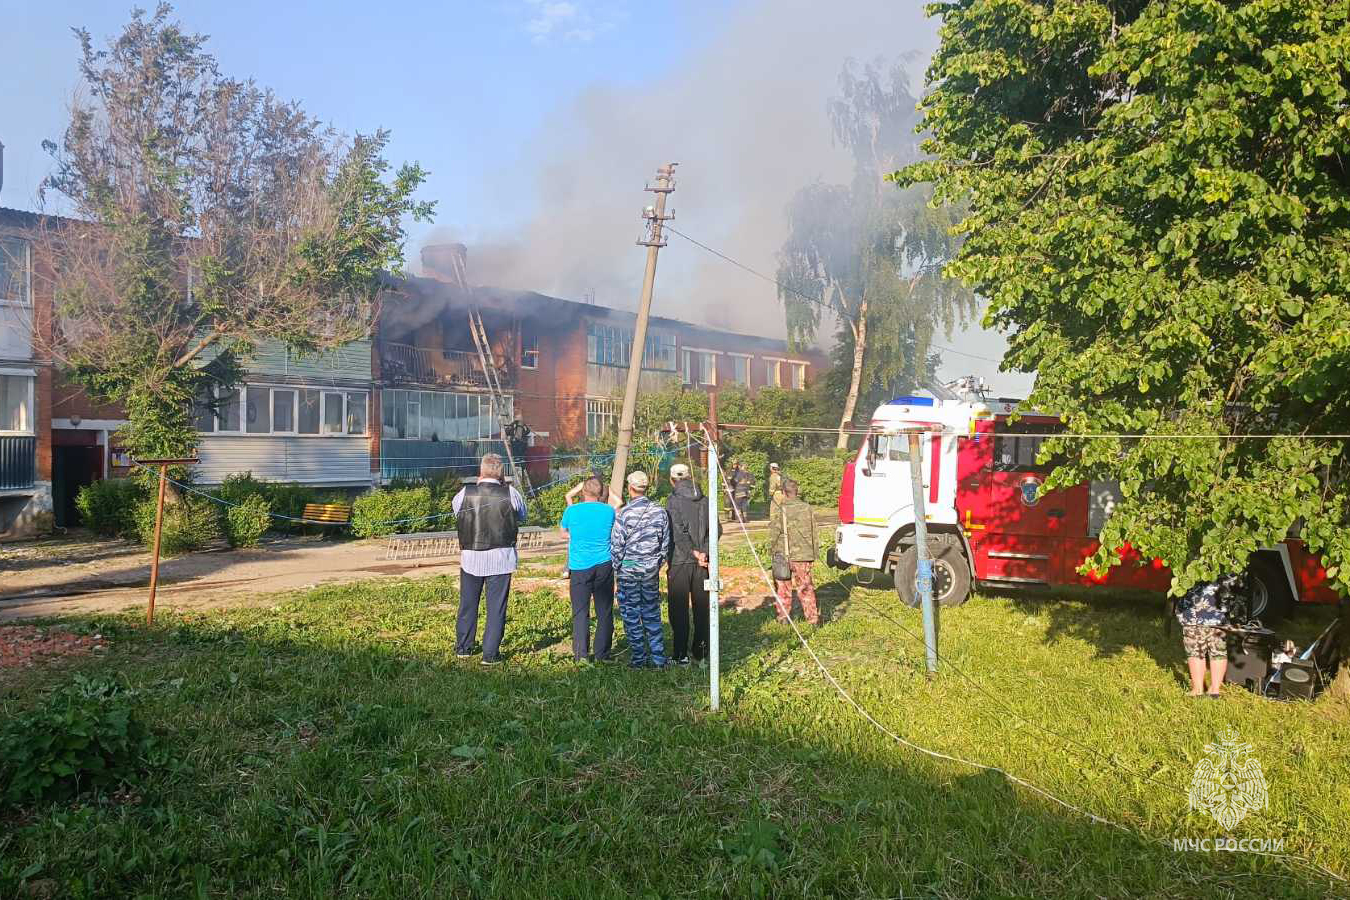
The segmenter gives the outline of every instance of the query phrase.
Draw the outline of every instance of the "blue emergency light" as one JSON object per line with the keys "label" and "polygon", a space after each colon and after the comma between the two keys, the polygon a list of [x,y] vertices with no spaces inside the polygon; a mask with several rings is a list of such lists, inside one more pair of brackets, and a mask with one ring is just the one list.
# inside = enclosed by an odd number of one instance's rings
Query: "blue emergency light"
{"label": "blue emergency light", "polygon": [[934,406],[934,399],[930,397],[912,396],[902,396],[894,398],[891,402],[892,405],[926,406],[929,407]]}

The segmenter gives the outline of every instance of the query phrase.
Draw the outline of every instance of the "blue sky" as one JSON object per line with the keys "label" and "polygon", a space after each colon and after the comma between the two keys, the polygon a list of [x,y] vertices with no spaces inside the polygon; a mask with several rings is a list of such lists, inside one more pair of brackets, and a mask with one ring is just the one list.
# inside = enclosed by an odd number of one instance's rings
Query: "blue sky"
{"label": "blue sky", "polygon": [[[451,238],[470,244],[470,275],[479,281],[576,297],[593,292],[601,304],[632,308],[641,274],[637,211],[648,201],[641,189],[658,164],[671,160],[683,163],[673,205],[685,231],[770,274],[784,233],[783,207],[793,190],[814,180],[845,181],[847,161],[832,143],[823,108],[845,59],[901,61],[917,85],[937,37],[917,0],[701,0],[660,4],[626,0],[392,0],[384,5],[350,0],[179,0],[174,13],[189,29],[210,35],[209,48],[227,75],[252,78],[347,133],[391,129],[390,160],[420,162],[431,174],[422,196],[437,202],[436,224],[410,227],[408,263],[415,272],[422,243]],[[26,1],[6,13],[0,39],[0,141],[5,144],[5,176],[0,205],[36,209],[36,190],[51,165],[40,141],[62,134],[68,98],[77,86],[75,25],[87,27],[99,42],[119,31],[131,6],[105,0]],[[782,316],[773,287],[674,239],[661,258],[655,312],[759,334],[781,335]],[[1028,379],[996,373],[995,363],[952,355],[942,375],[983,374],[1002,392],[1024,393]],[[991,359],[1002,354],[1002,339],[973,326],[945,343]]]}

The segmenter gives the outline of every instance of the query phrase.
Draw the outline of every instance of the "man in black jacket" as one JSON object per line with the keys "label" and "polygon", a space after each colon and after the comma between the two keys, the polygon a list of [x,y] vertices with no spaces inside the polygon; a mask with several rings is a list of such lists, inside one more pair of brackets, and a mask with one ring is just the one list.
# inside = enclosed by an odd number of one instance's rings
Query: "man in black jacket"
{"label": "man in black jacket", "polygon": [[[690,665],[690,656],[697,661],[705,661],[708,653],[709,599],[705,584],[708,574],[708,511],[705,497],[691,479],[689,467],[676,463],[670,470],[673,491],[667,502],[667,511],[670,518],[671,546],[668,574],[669,616],[673,634],[672,658],[678,665]],[[689,631],[691,605],[693,617],[693,633],[691,642]]]}

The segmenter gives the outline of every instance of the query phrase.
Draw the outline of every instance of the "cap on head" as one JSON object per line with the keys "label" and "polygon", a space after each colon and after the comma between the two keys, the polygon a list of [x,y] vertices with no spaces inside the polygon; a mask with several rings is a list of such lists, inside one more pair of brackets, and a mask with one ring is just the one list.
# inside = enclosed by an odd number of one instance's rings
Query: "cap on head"
{"label": "cap on head", "polygon": [[675,464],[670,467],[669,473],[672,481],[677,481],[686,479],[690,477],[690,470],[688,466],[684,464]]}
{"label": "cap on head", "polygon": [[775,462],[771,462],[769,468],[772,470],[779,470],[779,464]]}
{"label": "cap on head", "polygon": [[649,485],[649,481],[648,477],[644,471],[638,470],[628,474],[626,481],[629,487],[640,492],[645,492]]}

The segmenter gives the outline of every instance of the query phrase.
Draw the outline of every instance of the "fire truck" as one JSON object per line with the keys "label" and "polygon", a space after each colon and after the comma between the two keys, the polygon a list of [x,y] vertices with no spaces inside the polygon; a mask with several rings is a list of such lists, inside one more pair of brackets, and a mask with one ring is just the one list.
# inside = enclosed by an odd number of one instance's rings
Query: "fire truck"
{"label": "fire truck", "polygon": [[[929,396],[902,396],[876,409],[864,444],[844,472],[838,506],[839,523],[828,563],[839,568],[858,567],[861,582],[868,583],[880,572],[892,576],[900,599],[911,606],[918,604],[915,582],[917,564],[909,433],[920,428],[924,513],[934,573],[934,599],[946,607],[964,603],[975,583],[1000,588],[1040,588],[1082,586],[1166,592],[1172,575],[1159,559],[1143,559],[1131,547],[1122,548],[1120,564],[1085,576],[1076,570],[1100,547],[1096,537],[1121,496],[1115,482],[1096,481],[1046,493],[1041,488],[1052,467],[1036,462],[1042,440],[1064,427],[1056,415],[1021,408],[1021,400],[987,397],[982,390],[934,388]],[[1248,614],[1267,623],[1277,621],[1297,603],[1335,603],[1338,599],[1319,560],[1294,537],[1253,554],[1249,566]]]}

